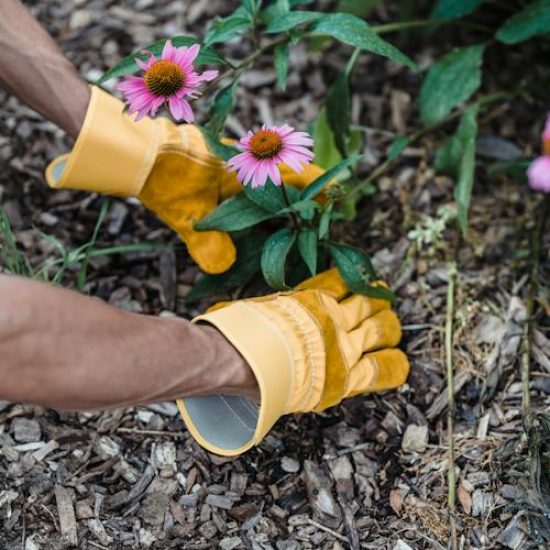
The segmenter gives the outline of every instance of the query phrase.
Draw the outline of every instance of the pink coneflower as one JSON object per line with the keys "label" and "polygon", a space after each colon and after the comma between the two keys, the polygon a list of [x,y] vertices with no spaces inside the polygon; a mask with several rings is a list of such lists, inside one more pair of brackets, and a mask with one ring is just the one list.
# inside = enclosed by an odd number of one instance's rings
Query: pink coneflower
{"label": "pink coneflower", "polygon": [[550,193],[550,114],[547,118],[544,130],[542,134],[543,155],[535,159],[530,165],[527,172],[529,185],[533,190],[541,192]]}
{"label": "pink coneflower", "polygon": [[278,166],[282,163],[286,164],[296,172],[302,172],[305,164],[309,164],[315,155],[307,147],[313,146],[313,141],[308,133],[295,130],[287,124],[280,127],[269,127],[264,125],[261,130],[255,133],[250,131],[245,138],[241,139],[238,146],[244,151],[228,160],[230,171],[238,171],[237,177],[245,185],[251,182],[251,188],[264,187],[269,177],[276,186],[281,185],[281,177]]}
{"label": "pink coneflower", "polygon": [[183,120],[189,123],[193,122],[194,115],[188,100],[199,96],[198,87],[203,82],[213,80],[218,74],[218,70],[210,70],[200,74],[195,71],[194,62],[200,50],[200,45],[196,44],[189,47],[173,47],[171,41],[167,41],[163,49],[160,60],[151,54],[148,60],[144,62],[136,58],[136,64],[145,72],[142,77],[130,76],[115,87],[124,93],[125,98],[129,105],[128,113],[137,112],[136,121],[147,115],[154,116],[162,105],[166,103],[175,120]]}
{"label": "pink coneflower", "polygon": [[550,155],[543,156],[540,156],[531,163],[528,169],[528,177],[529,185],[533,190],[541,192],[550,193]]}

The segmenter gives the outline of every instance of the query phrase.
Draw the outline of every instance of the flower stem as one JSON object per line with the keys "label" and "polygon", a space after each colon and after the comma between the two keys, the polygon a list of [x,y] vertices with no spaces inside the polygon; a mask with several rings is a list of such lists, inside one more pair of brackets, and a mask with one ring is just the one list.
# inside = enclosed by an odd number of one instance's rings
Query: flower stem
{"label": "flower stem", "polygon": [[[281,189],[282,195],[286,205],[290,209],[292,206],[292,204],[289,197],[284,183],[281,183]],[[299,220],[295,212],[291,211],[290,210],[289,215],[291,219],[296,231],[299,232],[300,226]]]}
{"label": "flower stem", "polygon": [[448,265],[448,275],[449,279],[447,293],[445,336],[446,381],[448,402],[447,419],[447,429],[448,451],[449,456],[448,463],[448,504],[449,518],[451,530],[451,546],[453,550],[458,549],[457,537],[456,514],[456,487],[455,464],[454,437],[454,424],[455,408],[454,385],[453,350],[453,334],[455,298],[455,286],[457,274],[456,264],[453,262]]}
{"label": "flower stem", "polygon": [[282,43],[288,42],[289,38],[286,36],[282,37],[272,41],[257,49],[251,54],[238,63],[236,64],[231,63],[229,69],[222,73],[208,84],[203,90],[203,94],[214,87],[215,85],[228,76],[235,74],[236,75],[240,74],[243,70],[247,68],[265,53],[273,49],[277,46]]}

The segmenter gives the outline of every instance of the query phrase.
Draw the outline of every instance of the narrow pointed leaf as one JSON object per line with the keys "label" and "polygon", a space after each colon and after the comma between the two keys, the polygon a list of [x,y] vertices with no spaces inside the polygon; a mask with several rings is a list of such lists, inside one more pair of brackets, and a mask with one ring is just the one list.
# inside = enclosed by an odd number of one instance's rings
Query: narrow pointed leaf
{"label": "narrow pointed leaf", "polygon": [[354,247],[347,245],[331,243],[330,248],[331,255],[341,275],[348,287],[352,292],[369,296],[375,298],[383,299],[393,302],[394,298],[394,294],[384,286],[374,285],[370,284],[376,279],[376,275],[370,259],[366,253]]}
{"label": "narrow pointed leaf", "polygon": [[336,80],[329,89],[326,102],[326,110],[328,123],[332,131],[336,145],[340,153],[343,157],[347,157],[347,141],[351,132],[351,107],[350,88],[348,76],[345,70],[341,70]]}
{"label": "narrow pointed leaf", "polygon": [[476,139],[477,135],[477,121],[478,107],[472,107],[463,114],[457,133],[462,145],[462,152],[458,169],[458,178],[455,188],[455,198],[458,204],[458,219],[460,227],[464,235],[467,233],[468,225],[468,212],[474,180],[475,170]]}
{"label": "narrow pointed leaf", "polygon": [[296,238],[296,232],[288,228],[283,228],[269,237],[264,246],[261,258],[261,264],[262,272],[267,283],[274,289],[281,290],[287,288],[285,281],[285,270],[287,257],[295,242]]}
{"label": "narrow pointed leaf", "polygon": [[244,10],[237,10],[231,16],[216,19],[212,24],[206,34],[204,40],[205,45],[209,46],[218,43],[227,42],[241,35],[252,27],[253,21],[246,13]]}
{"label": "narrow pointed leaf", "polygon": [[524,9],[507,20],[497,33],[496,38],[502,42],[509,44],[514,44],[528,39],[536,35],[550,33],[550,0],[539,0],[529,4]]}
{"label": "narrow pointed leaf", "polygon": [[416,64],[407,56],[391,44],[383,39],[362,19],[350,14],[340,13],[329,14],[324,15],[312,25],[308,32],[313,35],[324,36],[330,36],[342,42],[388,58],[412,68],[416,68]]}
{"label": "narrow pointed leaf", "polygon": [[320,217],[319,226],[319,239],[322,240],[328,237],[330,229],[331,218],[333,206],[333,202],[330,202],[323,210]]}
{"label": "narrow pointed leaf", "polygon": [[302,258],[306,264],[312,276],[315,276],[317,272],[317,262],[318,240],[318,236],[316,231],[307,227],[301,231],[298,236],[298,249]]}
{"label": "narrow pointed leaf", "polygon": [[341,161],[342,157],[336,146],[334,136],[328,124],[326,108],[324,106],[320,111],[315,124],[313,133],[314,145],[315,163],[319,166],[325,169],[331,168]]}
{"label": "narrow pointed leaf", "polygon": [[274,54],[274,62],[277,75],[277,82],[279,87],[282,91],[286,91],[288,73],[289,65],[289,52],[290,52],[288,43],[279,44],[275,49]]}

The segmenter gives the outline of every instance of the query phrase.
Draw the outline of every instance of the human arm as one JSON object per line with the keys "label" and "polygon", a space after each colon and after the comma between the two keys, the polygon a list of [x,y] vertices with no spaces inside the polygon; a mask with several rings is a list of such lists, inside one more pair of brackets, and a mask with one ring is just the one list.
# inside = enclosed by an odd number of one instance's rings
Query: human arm
{"label": "human arm", "polygon": [[110,306],[95,298],[86,297],[72,291],[26,279],[0,274],[0,399],[39,404],[55,408],[77,410],[110,408],[159,402],[186,396],[220,393],[256,396],[256,382],[244,360],[215,328],[203,325],[194,325],[185,319],[139,315]]}
{"label": "human arm", "polygon": [[0,5],[0,48],[2,52],[2,59],[0,65],[0,86],[57,125],[76,139],[82,125],[90,97],[89,87],[72,64],[62,53],[53,39],[40,25],[19,0],[1,0]]}

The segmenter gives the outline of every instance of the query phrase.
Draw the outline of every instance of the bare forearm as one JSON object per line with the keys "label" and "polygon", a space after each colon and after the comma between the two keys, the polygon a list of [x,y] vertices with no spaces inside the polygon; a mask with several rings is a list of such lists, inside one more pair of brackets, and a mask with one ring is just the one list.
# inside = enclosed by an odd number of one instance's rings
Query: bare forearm
{"label": "bare forearm", "polygon": [[89,89],[74,67],[63,55],[54,41],[18,0],[0,0],[0,48],[2,52],[2,59],[0,65],[0,87],[4,88],[74,137],[77,136],[83,121],[89,100]]}
{"label": "bare forearm", "polygon": [[81,410],[150,403],[185,396],[218,393],[254,393],[254,383],[243,360],[214,328],[194,325],[182,319],[158,318],[130,313],[107,305],[98,300],[49,285],[0,274],[0,399],[37,403],[52,407]]}

